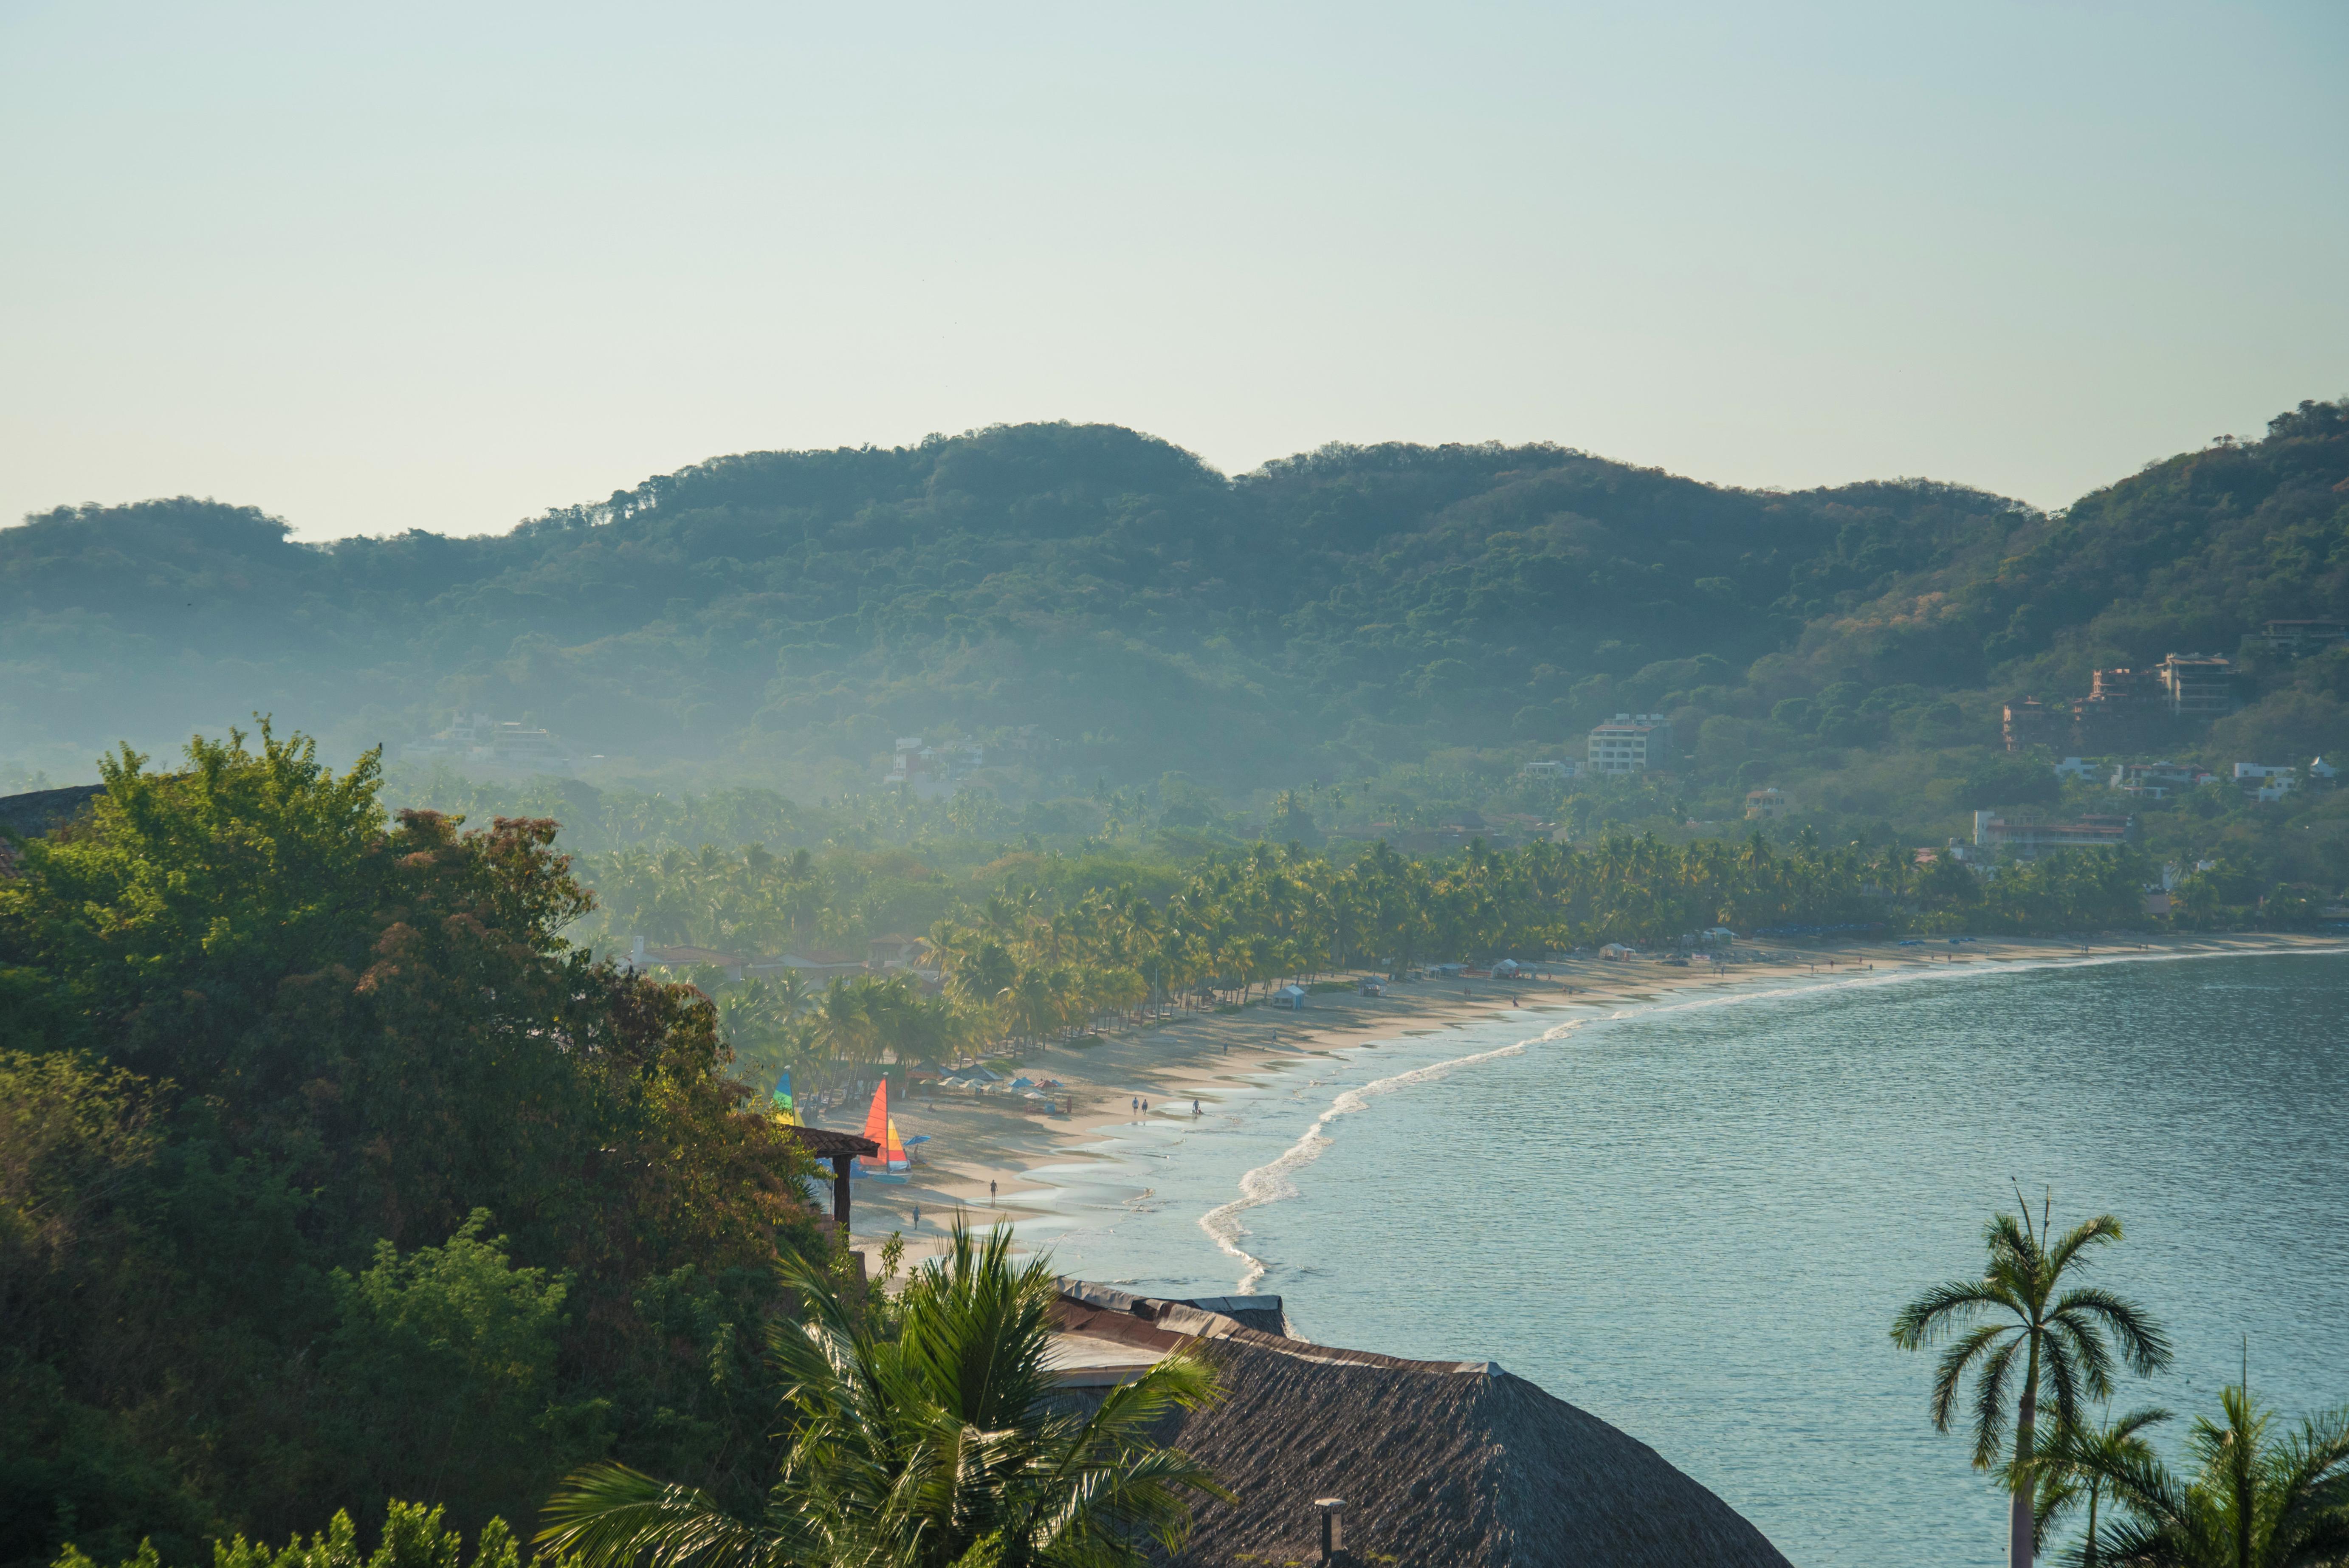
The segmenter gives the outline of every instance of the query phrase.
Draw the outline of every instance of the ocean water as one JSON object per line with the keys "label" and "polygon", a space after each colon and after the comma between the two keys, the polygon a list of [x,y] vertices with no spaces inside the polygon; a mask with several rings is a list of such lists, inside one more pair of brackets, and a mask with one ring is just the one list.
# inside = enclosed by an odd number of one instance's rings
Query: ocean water
{"label": "ocean water", "polygon": [[1901,1303],[1925,1285],[1978,1271],[1984,1217],[2052,1191],[2057,1227],[2110,1211],[2127,1229],[2089,1275],[2155,1311],[2178,1342],[2172,1371],[2119,1389],[2116,1408],[2153,1400],[2187,1414],[2209,1408],[2248,1349],[2254,1391],[2293,1415],[2349,1399],[2349,954],[2325,953],[1974,969],[1613,1012],[1570,1006],[1299,1060],[1238,1093],[1226,1086],[1192,1118],[1187,1095],[1103,1141],[1100,1158],[1051,1169],[1045,1209],[1019,1226],[1067,1272],[1162,1294],[1278,1293],[1308,1337],[1416,1357],[1493,1359],[1635,1435],[1741,1510],[1798,1564],[2002,1563],[2003,1510],[1956,1434],[1935,1435],[1925,1414],[1931,1357],[1895,1350],[1886,1330]]}

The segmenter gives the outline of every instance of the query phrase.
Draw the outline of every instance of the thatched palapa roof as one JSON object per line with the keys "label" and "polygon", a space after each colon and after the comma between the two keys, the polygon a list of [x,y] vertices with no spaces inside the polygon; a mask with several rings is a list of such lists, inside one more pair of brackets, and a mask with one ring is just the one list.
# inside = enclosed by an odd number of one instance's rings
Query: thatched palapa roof
{"label": "thatched palapa roof", "polygon": [[1245,1562],[1313,1563],[1319,1554],[1317,1498],[1346,1499],[1346,1544],[1358,1562],[1390,1562],[1411,1568],[1788,1568],[1787,1560],[1748,1522],[1643,1443],[1489,1362],[1424,1362],[1319,1346],[1252,1329],[1220,1313],[1086,1286],[1065,1290],[1056,1312],[1062,1364],[1074,1365],[1087,1341],[1102,1345],[1104,1368],[1138,1348],[1194,1348],[1219,1367],[1226,1396],[1217,1408],[1184,1416],[1167,1439],[1206,1462],[1240,1500],[1200,1506],[1181,1568],[1218,1568]]}

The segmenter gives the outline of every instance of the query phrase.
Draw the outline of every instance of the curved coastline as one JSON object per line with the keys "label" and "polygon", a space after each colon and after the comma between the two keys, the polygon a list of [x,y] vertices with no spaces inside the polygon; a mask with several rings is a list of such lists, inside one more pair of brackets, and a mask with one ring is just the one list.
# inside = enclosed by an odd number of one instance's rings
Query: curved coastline
{"label": "curved coastline", "polygon": [[[1332,1142],[1326,1130],[1338,1118],[1369,1109],[1373,1099],[1567,1038],[1591,1025],[1620,1022],[1645,1016],[1868,990],[1924,979],[1951,980],[2147,962],[2349,954],[2349,944],[2297,944],[2209,951],[2158,951],[1986,960],[1940,968],[1908,968],[1884,973],[1805,977],[1795,983],[1708,995],[1640,1003],[1600,1016],[1574,1019],[1511,1044],[1432,1063],[1340,1091],[1280,1157],[1241,1174],[1238,1196],[1201,1214],[1196,1223],[1220,1251],[1243,1267],[1233,1294],[1251,1295],[1269,1265],[1238,1243],[1247,1231],[1239,1217],[1249,1211],[1302,1195],[1292,1176],[1317,1160]],[[1336,1056],[1400,1043],[1407,1037],[1392,1036],[1334,1048]],[[1111,1140],[1102,1147],[1116,1148],[1122,1140]]]}

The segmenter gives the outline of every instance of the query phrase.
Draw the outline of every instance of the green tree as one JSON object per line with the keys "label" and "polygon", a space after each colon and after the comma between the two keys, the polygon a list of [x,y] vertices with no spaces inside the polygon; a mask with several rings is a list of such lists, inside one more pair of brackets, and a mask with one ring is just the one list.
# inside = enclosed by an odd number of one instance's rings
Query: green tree
{"label": "green tree", "polygon": [[1145,1563],[1144,1539],[1172,1550],[1185,1537],[1190,1494],[1228,1496],[1200,1465],[1150,1436],[1167,1416],[1216,1397],[1210,1368],[1185,1355],[1165,1358],[1084,1412],[1066,1406],[1044,1365],[1056,1285],[1047,1259],[1015,1265],[1008,1227],[978,1238],[958,1224],[947,1256],[917,1271],[892,1312],[858,1312],[823,1274],[801,1265],[789,1275],[811,1307],[805,1322],[778,1329],[771,1347],[792,1390],[790,1449],[763,1512],[754,1519],[726,1511],[703,1493],[609,1464],[578,1473],[549,1501],[541,1542],[593,1568],[795,1568],[801,1564],[882,1564],[939,1568],[975,1561],[1016,1568],[1123,1568]]}
{"label": "green tree", "polygon": [[2106,1531],[2099,1547],[2104,1562],[2124,1568],[2334,1568],[2349,1561],[2349,1406],[2303,1418],[2295,1431],[2280,1440],[2271,1432],[2274,1416],[2240,1385],[2222,1390],[2220,1419],[2198,1417],[2186,1440],[2189,1472],[2180,1477],[2144,1448],[2083,1453],[2076,1461],[2108,1483],[2129,1517]]}
{"label": "green tree", "polygon": [[568,1285],[542,1270],[512,1267],[506,1237],[483,1238],[490,1215],[477,1209],[446,1243],[401,1255],[388,1240],[378,1243],[372,1265],[357,1274],[339,1270],[331,1277],[340,1321],[326,1345],[325,1371],[330,1384],[343,1392],[340,1475],[363,1505],[408,1494],[449,1502],[467,1515],[484,1515],[500,1500],[543,1490],[559,1473],[605,1445],[601,1403],[591,1399],[565,1407],[555,1402],[555,1364]]}
{"label": "green tree", "polygon": [[[594,901],[553,847],[554,822],[504,820],[476,832],[433,812],[385,813],[371,758],[339,774],[264,726],[257,739],[196,740],[180,773],[159,775],[130,752],[109,761],[105,791],[69,832],[30,841],[0,889],[0,1003],[13,1054],[0,1057],[0,1563],[47,1562],[69,1532],[96,1551],[152,1536],[178,1562],[229,1531],[271,1535],[324,1517],[357,1488],[435,1487],[464,1528],[537,1504],[549,1464],[595,1451],[673,1469],[727,1496],[763,1471],[774,1390],[755,1346],[780,1253],[826,1251],[799,1184],[807,1157],[743,1102],[705,996],[598,964],[563,933]],[[509,1239],[494,1243],[467,1228],[475,1209],[492,1211]]]}
{"label": "green tree", "polygon": [[2167,1366],[2172,1353],[2167,1335],[2147,1313],[2109,1292],[2088,1284],[2064,1288],[2065,1275],[2085,1271],[2094,1249],[2122,1239],[2122,1223],[2111,1215],[2095,1216],[2050,1242],[2049,1201],[2035,1229],[2025,1203],[2020,1216],[1999,1212],[1984,1227],[1989,1264],[1980,1278],[1955,1280],[1929,1290],[1899,1311],[1890,1332],[1896,1345],[1910,1351],[1951,1339],[1937,1367],[1930,1408],[1936,1430],[1948,1431],[1968,1372],[1975,1376],[1972,1418],[1975,1468],[1996,1469],[2012,1398],[2013,1458],[2005,1471],[2011,1493],[2010,1558],[2012,1568],[2030,1568],[2034,1547],[2035,1425],[2042,1396],[2053,1396],[2058,1426],[2076,1425],[2081,1399],[2109,1398],[2116,1358],[2142,1377]]}

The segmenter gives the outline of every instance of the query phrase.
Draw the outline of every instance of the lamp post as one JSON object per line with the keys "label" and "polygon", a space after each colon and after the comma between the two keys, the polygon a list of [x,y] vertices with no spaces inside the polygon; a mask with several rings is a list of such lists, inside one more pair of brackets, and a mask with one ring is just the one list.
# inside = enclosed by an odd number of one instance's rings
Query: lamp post
{"label": "lamp post", "polygon": [[1342,1518],[1347,1504],[1344,1499],[1332,1497],[1315,1500],[1314,1506],[1319,1513],[1319,1562],[1325,1564],[1345,1562]]}

